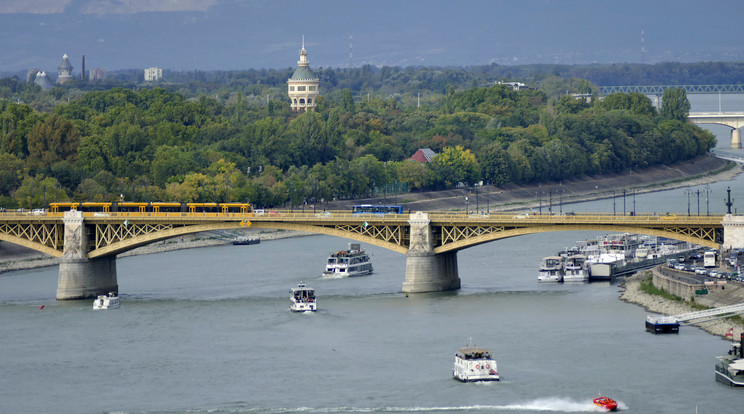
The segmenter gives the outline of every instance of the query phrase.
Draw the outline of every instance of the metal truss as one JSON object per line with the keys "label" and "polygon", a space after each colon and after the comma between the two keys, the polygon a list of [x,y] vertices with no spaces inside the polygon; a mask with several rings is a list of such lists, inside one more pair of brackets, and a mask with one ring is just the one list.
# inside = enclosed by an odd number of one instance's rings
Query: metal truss
{"label": "metal truss", "polygon": [[95,236],[93,245],[90,250],[98,249],[123,240],[130,239],[141,236],[145,236],[164,231],[170,230],[176,227],[184,227],[184,225],[166,223],[160,224],[154,224],[146,223],[142,224],[136,223],[125,225],[117,223],[118,224],[98,224],[94,225],[95,229]]}
{"label": "metal truss", "polygon": [[49,222],[33,221],[31,222],[20,222],[16,223],[10,222],[4,222],[0,223],[0,233],[20,240],[38,244],[47,248],[61,253],[63,249],[64,235],[64,226],[61,222],[57,223]]}
{"label": "metal truss", "polygon": [[659,95],[663,94],[664,90],[674,88],[680,88],[685,90],[689,94],[715,94],[719,93],[734,94],[739,94],[744,93],[744,84],[737,85],[666,85],[644,86],[600,86],[599,88],[603,96],[615,93],[624,93],[637,92],[646,95]]}
{"label": "metal truss", "polygon": [[502,232],[507,228],[503,225],[444,225],[440,227],[441,233],[439,234],[441,241],[434,244],[441,246],[457,242],[461,240],[468,239],[484,235]]}
{"label": "metal truss", "polygon": [[408,238],[406,236],[407,232],[406,230],[408,226],[392,224],[362,224],[345,224],[335,225],[334,228],[338,231],[366,236],[379,240],[400,246],[407,247],[409,242]]}

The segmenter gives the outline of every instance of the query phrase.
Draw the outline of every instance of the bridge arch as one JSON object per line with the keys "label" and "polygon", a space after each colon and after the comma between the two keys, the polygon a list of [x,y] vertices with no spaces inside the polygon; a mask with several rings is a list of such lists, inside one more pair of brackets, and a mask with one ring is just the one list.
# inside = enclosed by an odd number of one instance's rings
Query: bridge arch
{"label": "bridge arch", "polygon": [[712,248],[720,248],[719,244],[705,239],[677,232],[639,227],[611,225],[548,225],[537,227],[525,227],[510,229],[498,232],[484,234],[477,236],[436,247],[433,252],[436,254],[450,252],[454,252],[478,245],[507,238],[547,232],[568,231],[597,231],[615,233],[629,233],[642,234],[660,237],[665,237],[673,239],[701,245]]}
{"label": "bridge arch", "polygon": [[61,257],[63,252],[52,247],[46,245],[42,243],[33,241],[10,234],[0,232],[0,240],[32,249],[49,255],[57,258]]}
{"label": "bridge arch", "polygon": [[714,124],[726,126],[732,128],[731,133],[730,148],[736,149],[741,148],[741,128],[744,127],[744,113],[701,113],[691,113],[687,116],[691,123],[698,125]]}

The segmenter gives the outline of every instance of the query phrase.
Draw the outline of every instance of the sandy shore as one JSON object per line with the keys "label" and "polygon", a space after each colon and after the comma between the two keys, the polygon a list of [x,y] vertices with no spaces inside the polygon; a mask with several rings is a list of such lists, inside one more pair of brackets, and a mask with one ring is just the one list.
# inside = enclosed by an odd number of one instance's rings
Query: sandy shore
{"label": "sandy shore", "polygon": [[[656,295],[649,295],[641,290],[641,281],[651,277],[651,270],[647,270],[638,273],[626,279],[621,285],[623,290],[620,296],[621,300],[641,306],[652,313],[664,315],[676,315],[700,310],[694,308],[683,302],[668,300]],[[699,304],[714,307],[730,305],[734,302],[744,302],[744,287],[735,283],[730,283],[724,291],[712,291],[707,295],[696,300]],[[734,324],[724,318],[692,324],[695,326],[717,336],[724,337],[732,327],[734,329],[734,339],[739,337],[744,328],[741,324]],[[645,323],[639,320],[639,324]]]}

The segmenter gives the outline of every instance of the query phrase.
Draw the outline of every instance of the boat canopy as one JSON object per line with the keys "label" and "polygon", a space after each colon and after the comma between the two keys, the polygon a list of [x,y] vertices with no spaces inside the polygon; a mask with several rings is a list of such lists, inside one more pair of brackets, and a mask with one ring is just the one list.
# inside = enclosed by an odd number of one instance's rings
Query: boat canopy
{"label": "boat canopy", "polygon": [[740,359],[735,361],[729,365],[729,369],[735,370],[744,371],[744,359]]}
{"label": "boat canopy", "polygon": [[458,350],[458,357],[465,359],[491,359],[491,354],[489,350],[481,348],[468,347],[466,348],[462,348]]}

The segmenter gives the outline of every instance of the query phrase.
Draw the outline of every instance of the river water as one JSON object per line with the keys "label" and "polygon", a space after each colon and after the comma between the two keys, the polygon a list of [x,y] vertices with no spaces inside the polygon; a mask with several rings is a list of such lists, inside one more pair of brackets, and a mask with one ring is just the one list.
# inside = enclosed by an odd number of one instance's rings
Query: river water
{"label": "river water", "polygon": [[[619,400],[622,411],[644,413],[739,413],[744,393],[714,381],[715,357],[728,351],[729,343],[693,327],[682,327],[678,335],[652,335],[644,331],[645,310],[618,300],[617,283],[537,284],[538,260],[580,240],[598,235],[593,232],[564,232],[524,236],[485,244],[458,252],[462,289],[456,292],[401,295],[406,257],[374,246],[364,245],[373,255],[375,274],[359,278],[327,279],[319,277],[327,254],[345,247],[349,240],[327,236],[311,236],[265,242],[258,245],[212,247],[117,259],[121,309],[92,312],[92,300],[56,302],[57,267],[0,274],[0,413],[285,413],[426,412],[449,413],[486,412],[597,412],[590,402],[599,392]],[[471,338],[476,345],[493,350],[502,382],[465,384],[452,380],[454,352]],[[686,212],[690,193],[680,189],[634,196],[636,210]],[[723,199],[730,185],[734,199],[744,200],[742,177],[701,188],[711,213],[724,213]],[[319,312],[298,314],[289,312],[289,289],[302,281],[317,290]],[[621,197],[561,207],[579,211],[622,212]],[[629,212],[633,198],[626,196],[625,205]],[[696,213],[696,195],[692,195],[692,212]]]}

